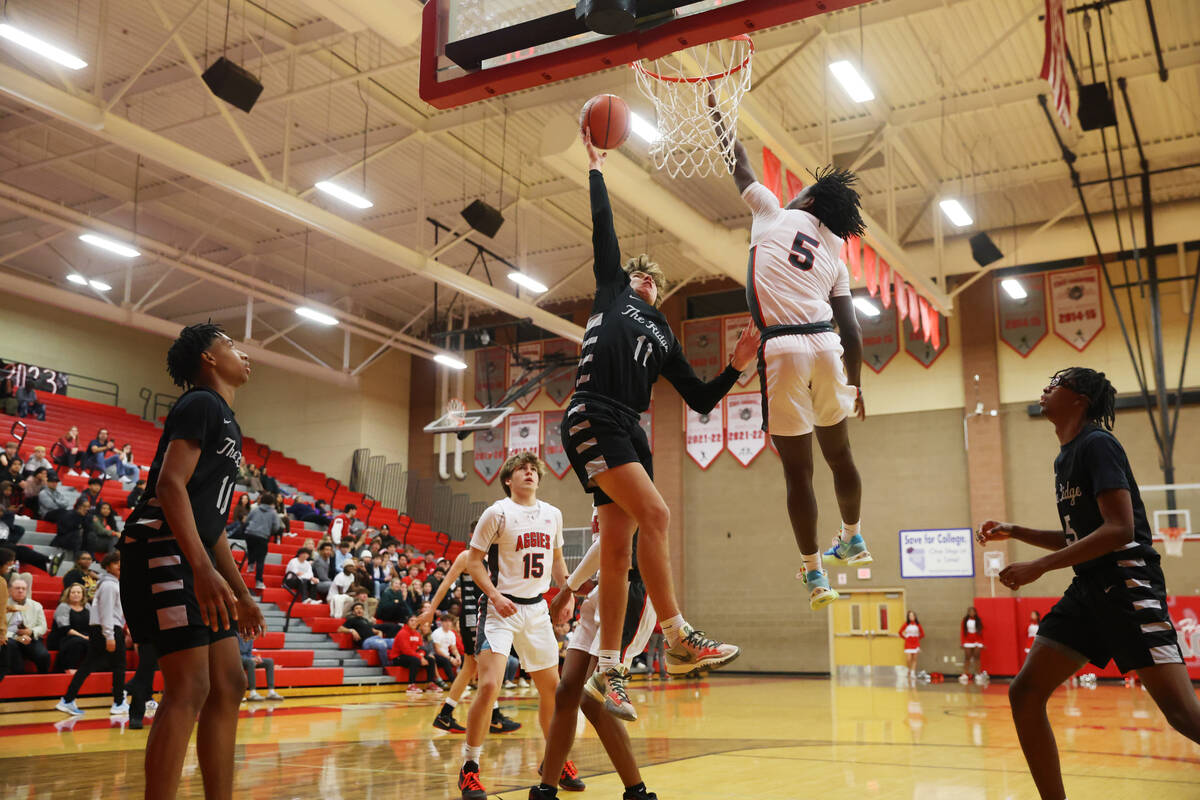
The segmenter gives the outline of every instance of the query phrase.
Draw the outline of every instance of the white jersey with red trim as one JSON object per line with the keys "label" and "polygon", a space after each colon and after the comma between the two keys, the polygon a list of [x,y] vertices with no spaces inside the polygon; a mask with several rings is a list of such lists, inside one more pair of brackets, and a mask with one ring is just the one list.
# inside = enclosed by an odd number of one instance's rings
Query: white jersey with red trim
{"label": "white jersey with red trim", "polygon": [[753,212],[750,259],[747,278],[747,298],[751,313],[761,327],[780,325],[799,325],[833,320],[829,297],[850,295],[848,270],[839,258],[844,242],[807,211],[781,208],[775,195],[761,183],[753,182],[741,195]]}
{"label": "white jersey with red trim", "polygon": [[545,593],[550,588],[555,551],[563,546],[563,527],[561,510],[541,500],[530,506],[521,505],[509,498],[504,498],[491,505],[480,518],[470,543],[470,547],[487,553],[492,546],[496,546],[496,564],[490,564],[495,573],[494,581],[498,592],[520,598],[535,598]]}

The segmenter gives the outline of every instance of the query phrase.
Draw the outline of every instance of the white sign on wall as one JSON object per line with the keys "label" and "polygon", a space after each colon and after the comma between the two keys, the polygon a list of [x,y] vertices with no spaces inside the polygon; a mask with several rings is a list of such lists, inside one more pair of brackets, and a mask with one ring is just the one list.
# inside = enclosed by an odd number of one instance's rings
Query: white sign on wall
{"label": "white sign on wall", "polygon": [[901,567],[901,578],[957,578],[974,576],[973,533],[972,528],[954,528],[956,529],[899,530]]}

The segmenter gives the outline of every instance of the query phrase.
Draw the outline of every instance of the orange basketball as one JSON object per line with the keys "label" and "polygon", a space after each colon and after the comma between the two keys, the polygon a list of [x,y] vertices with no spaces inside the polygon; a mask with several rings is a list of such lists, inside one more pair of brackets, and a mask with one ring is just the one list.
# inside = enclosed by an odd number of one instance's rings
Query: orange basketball
{"label": "orange basketball", "polygon": [[592,144],[597,148],[607,150],[616,148],[623,144],[630,134],[630,111],[625,101],[616,95],[602,94],[592,98],[583,106],[580,117],[581,130],[590,130]]}

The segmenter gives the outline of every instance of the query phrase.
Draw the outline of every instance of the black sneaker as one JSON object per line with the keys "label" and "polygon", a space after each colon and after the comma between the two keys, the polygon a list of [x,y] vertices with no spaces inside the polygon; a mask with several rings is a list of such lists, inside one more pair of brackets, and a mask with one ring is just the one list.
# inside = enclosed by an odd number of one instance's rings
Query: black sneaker
{"label": "black sneaker", "polygon": [[437,714],[433,723],[433,727],[452,733],[465,733],[466,729],[458,723],[452,715]]}
{"label": "black sneaker", "polygon": [[564,765],[559,781],[559,788],[568,791],[583,791],[587,788],[585,784],[578,776],[577,769],[571,760],[567,760]]}
{"label": "black sneaker", "polygon": [[490,725],[490,732],[496,734],[513,732],[520,729],[522,725],[514,720],[496,711],[493,715]]}
{"label": "black sneaker", "polygon": [[146,707],[145,698],[140,697],[138,693],[132,693],[129,699],[129,716],[128,727],[131,729],[142,729],[144,726],[144,718]]}
{"label": "black sneaker", "polygon": [[480,781],[478,765],[472,761],[468,761],[461,767],[458,782],[458,787],[461,793],[461,800],[487,800],[487,792]]}
{"label": "black sneaker", "polygon": [[656,793],[648,791],[643,784],[635,789],[626,789],[622,796],[622,800],[658,800]]}
{"label": "black sneaker", "polygon": [[557,789],[544,789],[539,786],[532,786],[529,791],[528,800],[558,800]]}

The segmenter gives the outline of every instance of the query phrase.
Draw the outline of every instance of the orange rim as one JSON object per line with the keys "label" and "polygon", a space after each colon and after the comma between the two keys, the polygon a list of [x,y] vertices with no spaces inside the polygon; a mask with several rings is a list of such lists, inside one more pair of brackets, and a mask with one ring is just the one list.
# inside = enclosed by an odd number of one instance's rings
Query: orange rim
{"label": "orange rim", "polygon": [[721,72],[694,78],[665,76],[652,71],[644,67],[641,59],[629,65],[635,70],[654,79],[670,83],[691,83],[708,82],[731,75],[743,69],[749,64],[754,53],[754,45],[748,34],[740,34],[727,39],[731,41],[744,41],[749,47],[749,52],[742,61]]}

